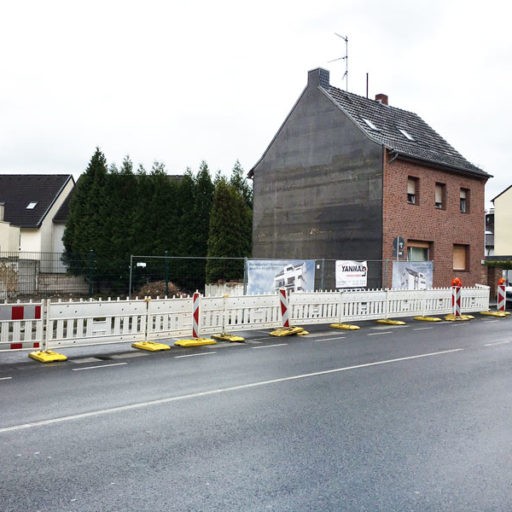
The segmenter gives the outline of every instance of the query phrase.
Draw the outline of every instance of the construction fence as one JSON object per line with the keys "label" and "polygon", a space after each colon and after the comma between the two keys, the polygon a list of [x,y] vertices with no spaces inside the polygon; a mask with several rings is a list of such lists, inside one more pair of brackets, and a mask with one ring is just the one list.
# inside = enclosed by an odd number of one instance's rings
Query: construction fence
{"label": "construction fence", "polygon": [[[353,322],[391,318],[449,314],[454,311],[453,288],[424,290],[390,290],[323,292],[287,292],[282,288],[279,293],[265,295],[225,296],[206,297],[196,293],[191,297],[159,299],[52,301],[48,299],[36,302],[0,304],[0,352],[12,350],[53,350],[59,348],[117,343],[129,343],[171,339],[184,336],[199,336],[221,333],[281,327],[285,316],[281,303],[282,291],[288,296],[286,318],[295,325],[306,325],[336,322]],[[489,311],[489,286],[478,286],[473,288],[460,288],[460,311],[464,313]]]}
{"label": "construction fence", "polygon": [[405,267],[396,275],[396,262],[389,260],[377,260],[353,261],[330,259],[313,259],[309,260],[212,257],[182,257],[165,255],[130,255],[123,258],[100,258],[91,250],[85,257],[77,258],[59,253],[0,253],[0,300],[28,300],[32,299],[125,296],[173,297],[190,295],[197,290],[206,295],[225,294],[258,294],[273,293],[281,287],[293,292],[302,291],[306,292],[348,289],[357,290],[386,288],[393,281],[393,288],[410,289],[424,289],[432,287],[433,262],[399,262]]}

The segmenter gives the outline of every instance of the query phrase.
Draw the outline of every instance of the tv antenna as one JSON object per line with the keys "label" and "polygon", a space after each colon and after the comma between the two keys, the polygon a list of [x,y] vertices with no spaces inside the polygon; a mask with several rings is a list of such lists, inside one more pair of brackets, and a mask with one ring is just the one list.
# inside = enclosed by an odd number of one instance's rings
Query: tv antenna
{"label": "tv antenna", "polygon": [[328,62],[333,62],[341,60],[345,60],[345,71],[343,75],[342,80],[345,79],[345,88],[348,93],[348,36],[343,36],[337,33],[333,33],[337,36],[345,41],[345,56],[334,59]]}

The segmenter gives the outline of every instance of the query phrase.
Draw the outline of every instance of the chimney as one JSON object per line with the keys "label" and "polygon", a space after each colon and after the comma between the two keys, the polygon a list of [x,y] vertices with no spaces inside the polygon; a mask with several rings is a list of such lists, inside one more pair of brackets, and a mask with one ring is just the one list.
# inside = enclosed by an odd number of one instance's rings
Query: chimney
{"label": "chimney", "polygon": [[318,68],[308,72],[308,86],[316,87],[321,86],[326,88],[330,86],[330,76],[329,71],[322,68]]}
{"label": "chimney", "polygon": [[4,215],[5,203],[1,202],[0,203],[0,222],[3,222],[4,220]]}
{"label": "chimney", "polygon": [[375,100],[380,103],[386,105],[388,105],[388,96],[385,94],[380,93],[375,96]]}

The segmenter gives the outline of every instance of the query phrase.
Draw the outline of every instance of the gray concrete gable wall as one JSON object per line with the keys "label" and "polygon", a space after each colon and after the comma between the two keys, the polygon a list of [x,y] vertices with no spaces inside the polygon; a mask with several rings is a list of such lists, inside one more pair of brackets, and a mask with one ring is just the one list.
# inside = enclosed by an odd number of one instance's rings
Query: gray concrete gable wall
{"label": "gray concrete gable wall", "polygon": [[368,139],[356,125],[317,87],[308,86],[262,158],[254,168],[253,256],[267,258],[313,258],[380,259],[382,247],[382,147]]}

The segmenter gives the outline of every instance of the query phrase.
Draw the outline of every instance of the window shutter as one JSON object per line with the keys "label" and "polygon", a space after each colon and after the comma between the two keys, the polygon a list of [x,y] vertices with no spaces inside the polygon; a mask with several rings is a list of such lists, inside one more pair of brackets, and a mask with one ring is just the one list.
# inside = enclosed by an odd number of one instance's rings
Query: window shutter
{"label": "window shutter", "polygon": [[442,203],[443,197],[442,199],[443,193],[442,186],[440,185],[436,185],[435,190],[435,203]]}

